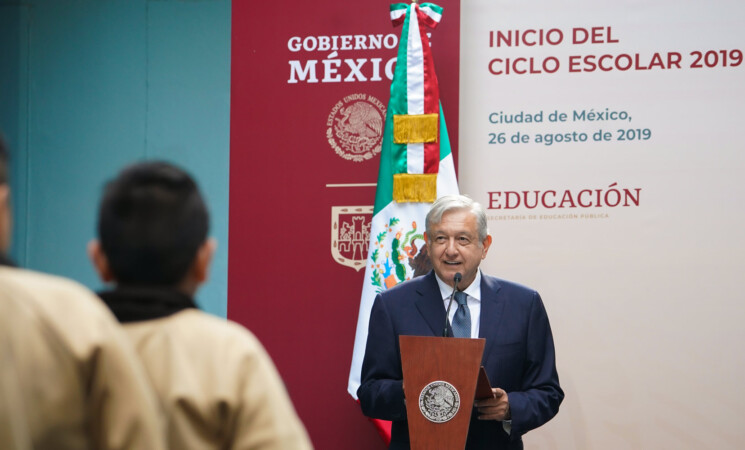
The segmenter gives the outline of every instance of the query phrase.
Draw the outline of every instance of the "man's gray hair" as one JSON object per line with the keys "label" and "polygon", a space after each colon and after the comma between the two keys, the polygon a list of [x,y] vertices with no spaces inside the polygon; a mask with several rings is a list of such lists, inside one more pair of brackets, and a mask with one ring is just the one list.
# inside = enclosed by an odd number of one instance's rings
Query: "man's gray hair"
{"label": "man's gray hair", "polygon": [[485,211],[481,205],[465,195],[447,195],[436,199],[427,215],[425,224],[427,234],[431,236],[431,228],[436,224],[440,223],[444,214],[453,211],[467,210],[473,214],[476,218],[478,237],[480,246],[482,245],[488,234],[487,220]]}

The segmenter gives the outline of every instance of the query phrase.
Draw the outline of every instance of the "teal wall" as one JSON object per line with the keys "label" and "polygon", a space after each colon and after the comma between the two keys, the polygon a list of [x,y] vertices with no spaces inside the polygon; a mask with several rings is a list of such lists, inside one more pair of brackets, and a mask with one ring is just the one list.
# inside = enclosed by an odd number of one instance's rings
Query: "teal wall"
{"label": "teal wall", "polygon": [[231,3],[226,0],[36,0],[18,1],[0,0],[0,125],[11,147],[11,170],[15,223],[12,257],[22,266],[73,278],[96,290],[102,287],[88,261],[85,250],[87,242],[94,236],[96,207],[103,184],[124,165],[142,159],[166,159],[182,166],[196,176],[211,209],[211,233],[220,242],[210,281],[197,295],[200,307],[223,318],[227,312],[227,282]]}

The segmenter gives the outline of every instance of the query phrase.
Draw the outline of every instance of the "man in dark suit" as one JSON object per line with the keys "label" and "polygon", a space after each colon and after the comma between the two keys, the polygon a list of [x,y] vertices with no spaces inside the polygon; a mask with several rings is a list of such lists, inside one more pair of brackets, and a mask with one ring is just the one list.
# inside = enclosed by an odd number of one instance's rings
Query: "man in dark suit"
{"label": "man in dark suit", "polygon": [[[454,287],[454,277],[457,272],[463,277],[456,287],[467,295],[465,305],[451,308],[449,319],[460,336],[486,338],[482,363],[494,388],[492,399],[477,401],[471,418],[466,449],[523,449],[521,435],[549,421],[557,413],[564,394],[560,387],[555,364],[554,344],[548,319],[542,300],[537,292],[521,285],[482,274],[478,266],[486,256],[492,240],[488,232],[485,212],[479,204],[464,196],[447,196],[436,200],[427,216],[425,240],[434,269],[429,274],[408,281],[379,294],[373,303],[358,395],[364,415],[393,422],[390,449],[409,449],[409,440],[400,352],[398,339],[399,335],[441,336],[446,319],[446,306]],[[448,333],[452,336],[453,328],[448,327]]]}

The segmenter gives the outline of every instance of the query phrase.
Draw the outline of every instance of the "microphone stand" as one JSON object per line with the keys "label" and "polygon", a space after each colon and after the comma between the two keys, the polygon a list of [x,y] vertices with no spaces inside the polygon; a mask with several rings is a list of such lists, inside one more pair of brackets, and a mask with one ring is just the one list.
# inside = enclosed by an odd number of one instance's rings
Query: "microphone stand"
{"label": "microphone stand", "polygon": [[447,333],[449,320],[449,312],[451,308],[455,292],[457,291],[457,287],[460,280],[461,282],[462,276],[459,272],[454,275],[453,279],[454,283],[454,287],[450,297],[448,307],[446,311],[445,325],[443,332],[443,337],[447,337]]}

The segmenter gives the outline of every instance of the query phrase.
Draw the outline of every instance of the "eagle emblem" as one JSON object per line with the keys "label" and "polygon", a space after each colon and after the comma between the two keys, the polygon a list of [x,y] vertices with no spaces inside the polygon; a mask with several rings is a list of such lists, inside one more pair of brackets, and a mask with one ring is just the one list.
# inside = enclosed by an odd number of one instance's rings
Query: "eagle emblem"
{"label": "eagle emblem", "polygon": [[356,162],[368,160],[380,153],[384,126],[385,107],[378,99],[370,95],[360,93],[346,96],[334,105],[328,117],[327,122],[326,136],[330,145],[340,157]]}

